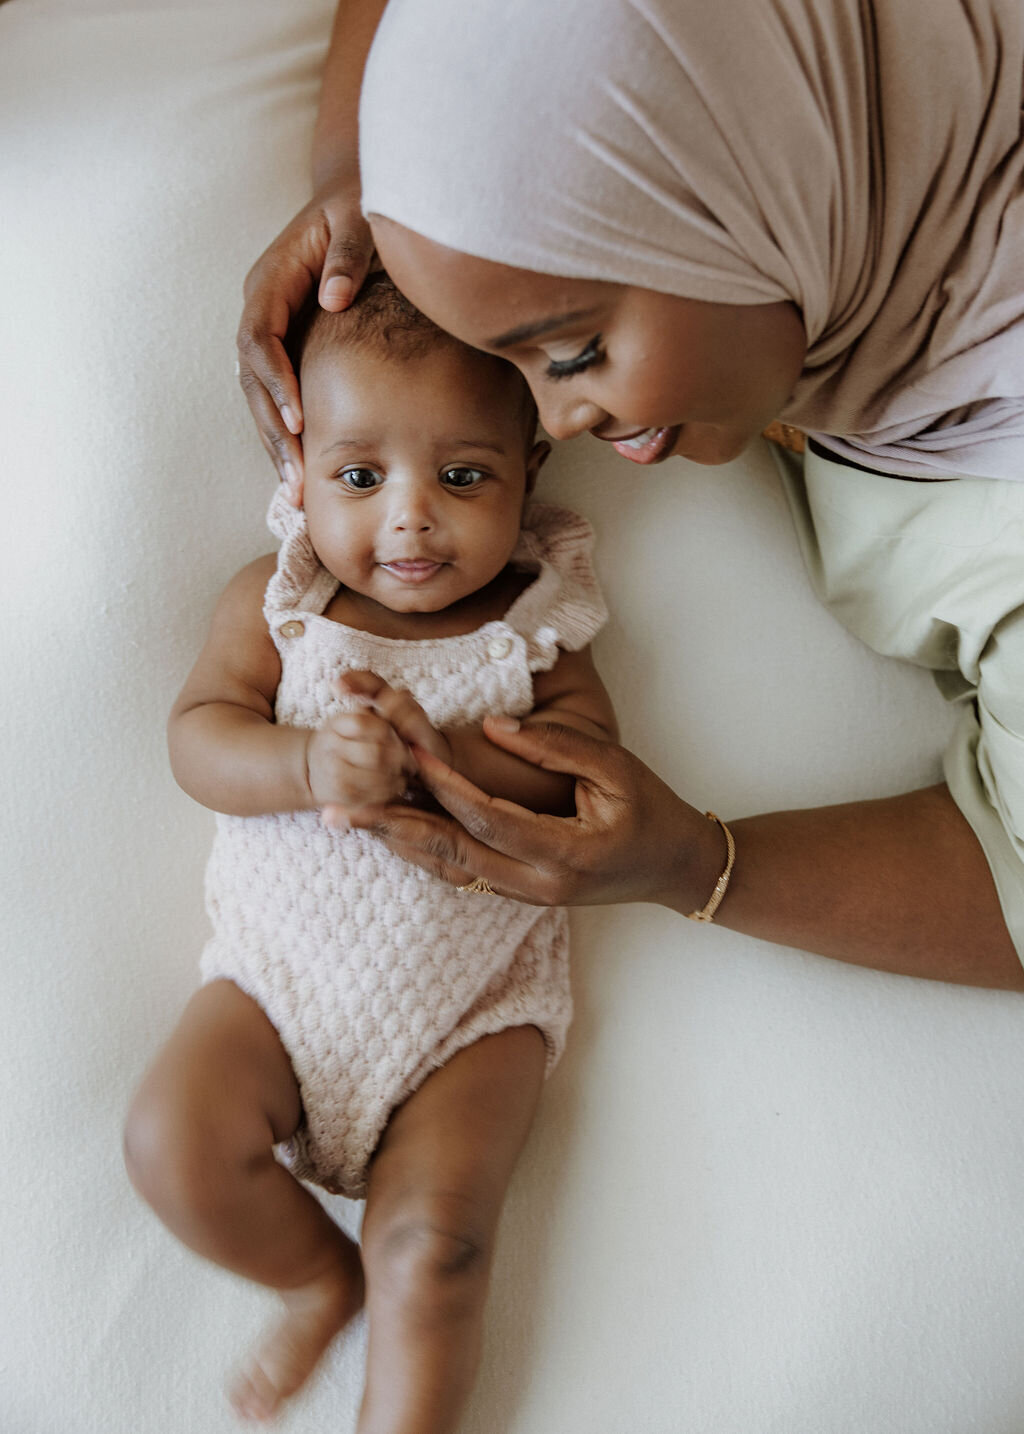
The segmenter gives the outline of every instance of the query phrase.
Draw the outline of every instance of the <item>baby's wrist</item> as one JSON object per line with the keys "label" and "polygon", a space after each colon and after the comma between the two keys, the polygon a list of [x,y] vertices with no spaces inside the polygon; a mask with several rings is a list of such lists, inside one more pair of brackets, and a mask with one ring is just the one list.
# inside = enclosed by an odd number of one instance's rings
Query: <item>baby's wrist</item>
{"label": "baby's wrist", "polygon": [[318,735],[317,729],[289,728],[281,727],[282,732],[288,732],[290,741],[289,764],[289,777],[296,796],[295,810],[315,809],[318,805],[314,790],[315,783],[314,774],[315,759],[314,744]]}

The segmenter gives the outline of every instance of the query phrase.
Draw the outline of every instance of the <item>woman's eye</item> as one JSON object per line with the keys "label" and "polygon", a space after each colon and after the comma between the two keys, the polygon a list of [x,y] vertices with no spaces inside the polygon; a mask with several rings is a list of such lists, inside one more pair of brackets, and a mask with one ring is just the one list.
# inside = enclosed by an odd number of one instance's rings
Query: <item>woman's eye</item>
{"label": "woman's eye", "polygon": [[453,489],[464,490],[475,487],[484,481],[486,475],[482,471],[466,467],[455,467],[444,471],[442,475],[442,480],[445,486]]}
{"label": "woman's eye", "polygon": [[597,333],[577,356],[567,360],[550,359],[546,371],[546,376],[551,379],[560,379],[574,376],[604,361],[605,352],[602,346],[602,335]]}
{"label": "woman's eye", "polygon": [[373,470],[366,468],[356,468],[342,471],[339,477],[343,484],[350,489],[358,491],[368,491],[380,485],[383,480],[381,476]]}

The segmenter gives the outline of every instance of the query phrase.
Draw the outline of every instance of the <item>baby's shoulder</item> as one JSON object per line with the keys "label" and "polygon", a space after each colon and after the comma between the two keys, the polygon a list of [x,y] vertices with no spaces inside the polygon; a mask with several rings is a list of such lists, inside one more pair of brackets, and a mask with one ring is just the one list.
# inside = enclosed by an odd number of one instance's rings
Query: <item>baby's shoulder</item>
{"label": "baby's shoulder", "polygon": [[277,553],[268,553],[245,565],[229,582],[223,591],[218,603],[218,609],[229,609],[235,611],[250,609],[261,614],[267,585],[276,568]]}

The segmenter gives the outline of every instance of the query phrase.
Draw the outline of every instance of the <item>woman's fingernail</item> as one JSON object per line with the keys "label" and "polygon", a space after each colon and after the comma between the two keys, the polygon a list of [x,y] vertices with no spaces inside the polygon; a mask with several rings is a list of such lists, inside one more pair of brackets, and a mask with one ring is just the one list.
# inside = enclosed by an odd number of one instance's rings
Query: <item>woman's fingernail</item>
{"label": "woman's fingernail", "polygon": [[332,302],[347,303],[351,297],[353,287],[350,279],[342,277],[334,277],[329,279],[324,287],[323,297]]}
{"label": "woman's fingernail", "polygon": [[290,406],[284,405],[281,410],[281,416],[286,426],[293,435],[299,433],[299,423],[296,415]]}
{"label": "woman's fingernail", "polygon": [[521,724],[519,720],[505,715],[496,715],[489,718],[489,725],[498,730],[510,733],[519,732]]}

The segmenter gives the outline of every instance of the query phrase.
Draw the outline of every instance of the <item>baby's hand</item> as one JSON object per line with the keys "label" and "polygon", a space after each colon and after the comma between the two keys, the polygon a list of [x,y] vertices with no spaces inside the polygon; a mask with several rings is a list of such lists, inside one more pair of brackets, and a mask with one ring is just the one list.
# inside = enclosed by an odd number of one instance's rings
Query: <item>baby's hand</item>
{"label": "baby's hand", "polygon": [[351,810],[380,806],[398,797],[404,792],[415,769],[415,763],[407,746],[387,720],[370,710],[334,714],[309,734],[306,750],[308,784],[315,804],[319,807]]}
{"label": "baby's hand", "polygon": [[415,741],[447,763],[452,759],[449,742],[432,727],[422,708],[409,693],[391,688],[384,680],[369,672],[348,672],[337,679],[333,686],[339,696],[358,696],[363,710],[336,715],[311,735],[307,751],[310,788],[328,826],[345,825],[348,812],[386,804],[404,795],[416,773],[416,764],[408,745]]}
{"label": "baby's hand", "polygon": [[452,757],[451,747],[446,737],[432,726],[424,711],[409,692],[390,687],[382,678],[369,671],[349,671],[338,678],[335,685],[338,692],[357,696],[365,703],[368,710],[387,721],[405,744],[415,743],[443,761],[450,764]]}

